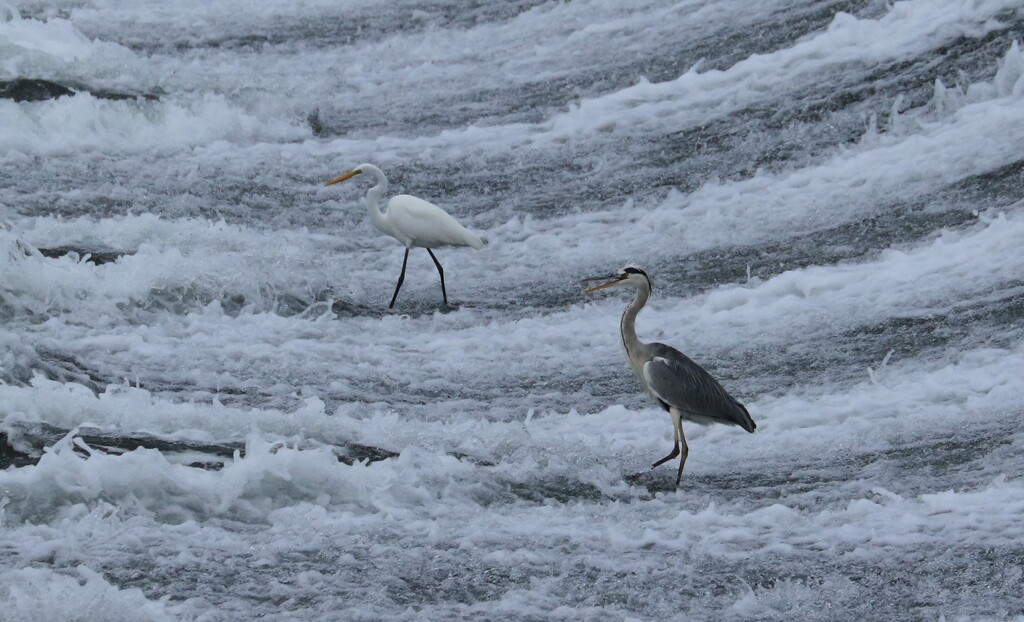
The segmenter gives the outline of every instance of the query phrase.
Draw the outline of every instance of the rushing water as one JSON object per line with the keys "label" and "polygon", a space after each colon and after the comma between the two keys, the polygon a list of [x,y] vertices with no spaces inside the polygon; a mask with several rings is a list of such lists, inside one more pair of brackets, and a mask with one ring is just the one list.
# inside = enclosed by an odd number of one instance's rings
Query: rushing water
{"label": "rushing water", "polygon": [[[434,2],[124,2],[117,0],[4,1],[0,15],[0,468],[0,620],[673,620],[823,620],[1009,618],[1024,615],[1024,432],[1024,52],[1024,2],[994,0],[826,1],[766,0]],[[629,260],[646,267],[656,295],[639,319],[640,338],[674,344],[713,372],[751,410],[758,432],[684,424],[692,450],[679,491],[671,465],[647,469],[672,446],[670,419],[638,391],[616,334],[626,294],[581,295],[580,278],[613,272]],[[365,179],[325,188],[323,181],[366,160],[383,167],[393,189],[433,200],[489,241],[484,250],[439,249],[452,305],[443,309],[435,270],[426,252],[415,249],[396,309],[386,309],[402,262],[402,246],[371,228],[362,201]]]}

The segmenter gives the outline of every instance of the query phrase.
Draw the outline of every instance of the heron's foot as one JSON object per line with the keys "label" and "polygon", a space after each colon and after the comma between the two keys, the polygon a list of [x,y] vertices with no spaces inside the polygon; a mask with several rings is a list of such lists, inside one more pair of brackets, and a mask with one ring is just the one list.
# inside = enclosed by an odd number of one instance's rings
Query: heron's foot
{"label": "heron's foot", "polygon": [[678,442],[676,442],[672,451],[669,455],[666,456],[652,464],[652,469],[657,467],[666,462],[676,457],[680,454],[680,446]]}

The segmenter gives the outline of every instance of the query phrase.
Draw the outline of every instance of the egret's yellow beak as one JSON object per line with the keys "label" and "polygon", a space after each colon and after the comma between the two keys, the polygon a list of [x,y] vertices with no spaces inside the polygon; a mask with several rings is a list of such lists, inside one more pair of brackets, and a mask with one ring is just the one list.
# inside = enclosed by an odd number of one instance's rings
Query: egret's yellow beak
{"label": "egret's yellow beak", "polygon": [[361,173],[362,171],[358,169],[353,169],[342,174],[326,182],[325,186],[333,185],[344,181],[356,175]]}
{"label": "egret's yellow beak", "polygon": [[607,280],[607,282],[585,289],[583,293],[590,293],[616,285],[626,278],[624,275],[612,275],[608,276],[594,277],[583,279],[583,282],[588,282],[602,280]]}

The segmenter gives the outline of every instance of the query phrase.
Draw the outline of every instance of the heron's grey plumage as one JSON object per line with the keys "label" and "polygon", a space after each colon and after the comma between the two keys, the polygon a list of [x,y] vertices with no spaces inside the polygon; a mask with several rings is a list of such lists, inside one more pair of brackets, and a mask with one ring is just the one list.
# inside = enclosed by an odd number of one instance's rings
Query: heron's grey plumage
{"label": "heron's grey plumage", "polygon": [[676,407],[681,411],[682,418],[702,424],[718,423],[739,426],[752,433],[756,426],[745,407],[733,397],[704,369],[678,350],[661,343],[645,344],[641,357],[648,360],[643,364],[643,374],[647,389],[665,408]]}
{"label": "heron's grey plumage", "polygon": [[649,299],[652,287],[647,273],[639,267],[628,265],[609,281],[586,290],[591,291],[626,284],[636,287],[637,295],[623,313],[620,325],[622,340],[631,367],[639,383],[657,403],[670,413],[673,422],[675,441],[673,452],[652,465],[657,466],[681,454],[676,481],[678,486],[688,453],[688,449],[681,425],[682,418],[700,424],[718,423],[738,426],[749,432],[754,432],[756,425],[743,405],[729,394],[706,370],[676,349],[661,343],[642,343],[636,335],[635,325],[636,316]]}

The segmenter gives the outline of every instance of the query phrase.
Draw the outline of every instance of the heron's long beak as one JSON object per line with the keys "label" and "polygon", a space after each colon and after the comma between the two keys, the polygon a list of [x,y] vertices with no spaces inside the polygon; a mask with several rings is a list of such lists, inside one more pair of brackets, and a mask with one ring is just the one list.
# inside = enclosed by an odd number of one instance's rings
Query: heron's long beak
{"label": "heron's long beak", "polygon": [[324,186],[329,186],[345,181],[358,174],[362,172],[358,169],[354,169],[346,172],[326,182]]}
{"label": "heron's long beak", "polygon": [[616,285],[622,281],[625,277],[620,275],[612,275],[608,276],[594,277],[583,279],[583,282],[588,282],[602,280],[606,280],[607,282],[585,289],[583,293],[590,293]]}

